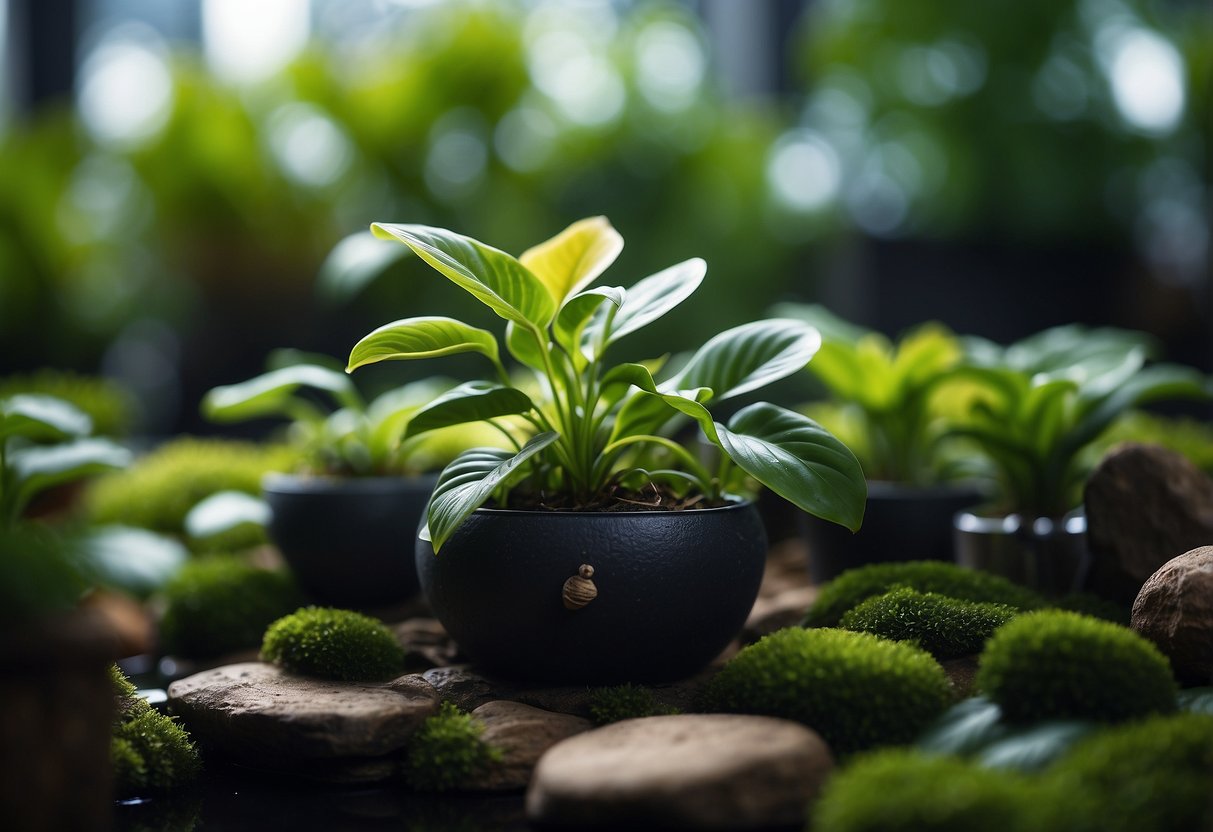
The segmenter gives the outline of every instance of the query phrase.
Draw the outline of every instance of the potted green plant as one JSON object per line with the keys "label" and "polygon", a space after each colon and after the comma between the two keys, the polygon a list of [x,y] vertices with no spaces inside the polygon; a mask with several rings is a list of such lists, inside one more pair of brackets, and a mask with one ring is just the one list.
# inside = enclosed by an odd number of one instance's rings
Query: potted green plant
{"label": "potted green plant", "polygon": [[[437,478],[432,472],[453,456],[449,442],[432,434],[401,440],[407,425],[420,408],[440,395],[444,387],[437,381],[422,381],[394,388],[367,403],[346,374],[325,364],[323,357],[307,356],[301,364],[297,353],[282,351],[271,355],[269,371],[242,383],[214,388],[203,398],[202,411],[207,418],[224,424],[259,418],[287,418],[291,440],[300,451],[300,474],[269,474],[262,481],[262,492],[269,509],[267,531],[308,594],[320,602],[341,606],[369,607],[396,604],[418,593],[418,586],[410,540]],[[327,397],[327,408],[313,400]]]}
{"label": "potted green plant", "polygon": [[88,438],[93,423],[82,411],[55,397],[30,394],[0,398],[0,733],[5,739],[0,745],[0,815],[11,828],[89,829],[107,827],[111,809],[110,728],[114,703],[108,667],[118,653],[117,639],[96,613],[78,608],[78,602],[90,583],[90,564],[81,546],[23,518],[23,511],[40,491],[127,463],[128,452],[105,440]]}
{"label": "potted green plant", "polygon": [[[679,370],[653,377],[660,363],[607,362],[611,346],[672,310],[701,284],[707,264],[695,257],[624,287],[587,287],[615,260],[624,242],[605,217],[582,220],[518,258],[448,230],[416,225],[374,224],[375,234],[402,242],[428,264],[504,318],[508,353],[536,374],[540,384],[529,395],[511,381],[494,334],[447,317],[414,317],[381,326],[353,347],[348,370],[375,362],[471,351],[484,357],[497,379],[463,385],[416,412],[405,437],[442,425],[514,416],[531,426],[530,438],[507,450],[479,448],[463,452],[443,471],[428,506],[417,549],[418,575],[435,614],[469,657],[496,672],[555,681],[599,683],[677,678],[693,672],[711,660],[739,630],[755,599],[765,560],[765,535],[753,505],[735,496],[749,476],[805,510],[856,530],[861,524],[866,491],[859,463],[845,445],[806,416],[765,403],[750,404],[724,424],[714,420],[708,406],[800,371],[820,346],[819,334],[804,322],[782,319],[745,324],[712,337]],[[678,419],[691,419],[721,454],[712,470],[670,436]]]}
{"label": "potted green plant", "polygon": [[955,518],[956,560],[963,565],[991,571],[1051,594],[1062,594],[1079,587],[1086,564],[1085,519],[1078,508],[1090,461],[1084,453],[1116,419],[1130,408],[1166,399],[1208,399],[1209,381],[1192,368],[1165,364],[1146,365],[1154,344],[1143,334],[1115,329],[1090,329],[1076,325],[1048,329],[1004,349],[987,341],[970,339],[964,366],[959,371],[952,435],[970,440],[979,452],[998,497],[980,511],[961,511]]}
{"label": "potted green plant", "polygon": [[828,581],[847,569],[873,562],[929,559],[952,560],[952,519],[956,512],[980,502],[983,494],[970,482],[958,478],[963,472],[947,454],[947,422],[941,400],[946,384],[963,357],[962,341],[941,324],[927,323],[908,332],[895,344],[883,335],[846,322],[819,305],[788,304],[776,306],[777,313],[808,322],[822,333],[822,348],[807,369],[829,392],[830,401],[810,406],[807,411],[848,444],[858,456],[868,481],[868,502],[863,530],[853,535],[811,516],[803,514],[803,529],[809,545],[809,572],[816,582]]}

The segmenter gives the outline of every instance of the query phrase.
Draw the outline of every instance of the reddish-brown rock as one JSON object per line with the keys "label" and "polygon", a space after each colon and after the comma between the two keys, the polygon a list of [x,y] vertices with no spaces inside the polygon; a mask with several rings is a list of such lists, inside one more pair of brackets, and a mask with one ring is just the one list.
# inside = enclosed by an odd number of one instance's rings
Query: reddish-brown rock
{"label": "reddish-brown rock", "polygon": [[1088,479],[1084,499],[1088,530],[1088,541],[1093,557],[1090,586],[1099,595],[1125,603],[1131,602],[1144,581],[1169,560],[1195,547],[1213,544],[1213,481],[1182,455],[1160,447],[1129,443],[1110,453]]}
{"label": "reddish-brown rock", "polygon": [[1145,582],[1133,605],[1131,627],[1152,641],[1169,657],[1176,675],[1183,681],[1196,684],[1213,684],[1213,546],[1205,546],[1185,553],[1169,561]]}

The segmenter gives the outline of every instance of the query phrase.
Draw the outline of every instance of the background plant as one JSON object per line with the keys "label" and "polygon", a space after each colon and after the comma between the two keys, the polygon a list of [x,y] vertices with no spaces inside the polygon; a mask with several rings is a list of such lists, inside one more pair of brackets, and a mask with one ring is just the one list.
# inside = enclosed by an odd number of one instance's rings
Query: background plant
{"label": "background plant", "polygon": [[[406,440],[438,427],[484,420],[502,429],[499,418],[517,415],[530,424],[535,435],[510,450],[473,449],[460,455],[443,471],[429,506],[426,535],[437,549],[472,511],[494,495],[502,505],[512,487],[526,481],[532,492],[563,494],[582,507],[601,499],[615,486],[662,486],[720,501],[743,471],[808,512],[856,529],[862,518],[865,489],[859,464],[845,446],[809,418],[762,402],[736,412],[727,426],[715,421],[705,405],[758,389],[799,370],[813,357],[821,339],[810,326],[793,320],[770,320],[739,326],[713,337],[678,370],[657,383],[650,363],[608,364],[604,356],[613,343],[660,318],[697,289],[707,268],[698,258],[678,263],[629,287],[586,288],[617,258],[624,241],[603,217],[583,220],[517,258],[460,234],[425,226],[374,224],[375,233],[404,242],[421,259],[507,321],[505,340],[510,354],[536,374],[540,386],[534,399],[515,385],[501,360],[499,343],[493,333],[447,317],[428,316],[405,319],[382,326],[354,345],[348,370],[384,360],[411,360],[471,351],[485,357],[496,372],[496,381],[462,384],[414,414],[405,433]],[[677,417],[691,417],[721,454],[714,472],[664,432]]]}
{"label": "background plant", "polygon": [[1155,345],[1144,334],[1113,329],[1090,329],[1072,324],[1047,330],[1004,349],[981,339],[969,339],[965,364],[957,373],[960,382],[951,388],[951,435],[973,440],[999,491],[997,510],[1034,516],[1060,517],[1077,505],[1091,461],[1084,453],[1118,417],[1133,407],[1168,399],[1208,399],[1210,390],[1208,380],[1192,368],[1165,364],[1146,365]]}
{"label": "background plant", "polygon": [[[960,340],[940,324],[927,323],[904,335],[895,346],[882,334],[847,323],[819,305],[788,304],[776,306],[777,314],[806,321],[822,334],[822,347],[807,368],[826,388],[836,408],[826,426],[832,428],[834,418],[843,426],[837,432],[857,454],[868,479],[919,485],[930,485],[944,477],[945,462],[938,448],[947,428],[935,400],[935,393],[962,359],[964,350]],[[824,412],[813,408],[812,415]]]}

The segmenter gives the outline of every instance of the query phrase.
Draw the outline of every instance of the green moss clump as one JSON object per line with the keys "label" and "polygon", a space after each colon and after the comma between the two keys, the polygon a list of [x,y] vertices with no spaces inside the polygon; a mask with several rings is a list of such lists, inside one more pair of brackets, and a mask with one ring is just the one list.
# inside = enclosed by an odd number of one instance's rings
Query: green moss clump
{"label": "green moss clump", "polygon": [[188,563],[164,589],[166,608],[160,626],[161,645],[171,654],[189,658],[207,658],[258,646],[267,627],[274,621],[299,608],[305,600],[289,572],[256,568],[235,557],[216,555]]}
{"label": "green moss clump", "polygon": [[909,742],[947,707],[951,696],[948,680],[941,666],[927,653],[910,645],[885,640],[872,635],[841,630],[788,628],[769,635],[742,650],[706,686],[702,700],[704,709],[775,716],[800,721],[817,731],[836,753],[844,754],[877,746]]}
{"label": "green moss clump", "polygon": [[978,654],[993,632],[1020,613],[1017,609],[1001,604],[963,601],[935,593],[923,593],[903,587],[880,596],[869,598],[845,613],[839,623],[843,629],[869,633],[895,641],[907,641],[915,644],[941,660]]}
{"label": "green moss clump", "polygon": [[933,756],[910,750],[888,750],[864,756],[832,777],[812,811],[812,832],[991,832],[1028,832],[1034,828],[1030,823],[1033,792],[1027,780],[1012,773],[981,768],[954,757]]}
{"label": "green moss clump", "polygon": [[485,772],[490,765],[501,758],[500,751],[486,744],[481,737],[483,726],[449,702],[443,702],[438,713],[428,718],[409,742],[405,760],[405,772],[409,784],[417,790],[439,792],[455,790],[466,784],[468,780]]}
{"label": "green moss clump", "polygon": [[82,375],[55,369],[43,369],[28,375],[12,376],[0,380],[0,398],[18,394],[34,394],[47,395],[67,401],[89,416],[92,422],[92,433],[99,436],[122,437],[128,434],[134,421],[136,402],[130,391],[113,381],[102,377]]}
{"label": "green moss clump", "polygon": [[913,561],[893,563],[880,563],[849,570],[823,586],[816,601],[805,616],[804,627],[836,627],[846,612],[868,598],[885,594],[898,587],[905,587],[926,593],[934,593],[965,601],[1003,604],[1019,610],[1033,610],[1045,606],[1045,600],[1036,593],[997,576],[937,561]]}
{"label": "green moss clump", "polygon": [[1013,721],[1071,718],[1113,722],[1175,710],[1177,690],[1167,659],[1147,640],[1128,629],[1115,624],[1066,611],[1048,610],[1021,615],[996,631],[981,656],[976,685],[1000,705],[1006,719]]}
{"label": "green moss clump", "polygon": [[116,790],[119,795],[130,795],[151,791],[170,790],[194,779],[200,771],[201,764],[198,752],[188,733],[170,717],[155,711],[138,693],[118,667],[112,666],[111,673],[117,704],[117,713],[111,745],[111,757],[114,767]]}
{"label": "green moss clump", "polygon": [[352,611],[317,607],[307,607],[272,623],[265,632],[261,652],[262,658],[295,673],[348,681],[382,679],[400,675],[406,653],[391,631],[378,620]]}
{"label": "green moss clump", "polygon": [[1205,714],[1185,714],[1152,718],[1103,731],[1079,743],[1044,775],[1058,799],[1051,801],[1058,813],[1056,828],[1074,832],[1182,832],[1213,829],[1213,716]]}
{"label": "green moss clump", "polygon": [[679,713],[679,710],[660,702],[649,688],[631,684],[624,684],[617,686],[598,688],[591,693],[589,704],[591,718],[596,725],[604,725],[628,719]]}
{"label": "green moss clump", "polygon": [[86,514],[96,524],[117,524],[139,527],[166,534],[179,535],[184,534],[184,520],[189,511],[203,499],[221,491],[232,490],[256,495],[260,493],[261,479],[267,472],[289,470],[295,459],[295,452],[279,446],[264,447],[248,442],[184,437],[167,443],[137,461],[128,469],[99,478],[91,486],[86,498]]}

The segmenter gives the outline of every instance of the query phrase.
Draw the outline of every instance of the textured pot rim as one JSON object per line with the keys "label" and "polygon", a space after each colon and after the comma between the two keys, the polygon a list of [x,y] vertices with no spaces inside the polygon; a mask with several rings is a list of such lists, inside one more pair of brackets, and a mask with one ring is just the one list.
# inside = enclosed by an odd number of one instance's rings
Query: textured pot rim
{"label": "textured pot rim", "polygon": [[956,531],[968,534],[1014,536],[1028,535],[1039,537],[1064,534],[1078,536],[1086,533],[1086,518],[1083,509],[1076,509],[1060,518],[1044,517],[1028,517],[1016,513],[992,516],[979,514],[970,510],[963,510],[954,515],[953,526]]}
{"label": "textured pot rim", "polygon": [[581,511],[478,508],[472,514],[486,517],[497,516],[501,517],[602,518],[617,517],[621,518],[689,516],[690,517],[730,512],[753,506],[754,500],[738,500],[722,506],[694,509],[626,511]]}
{"label": "textured pot rim", "polygon": [[264,493],[299,495],[378,493],[402,491],[432,490],[438,479],[438,474],[425,474],[413,476],[375,476],[343,477],[327,475],[307,475],[272,472],[262,476],[261,487]]}

